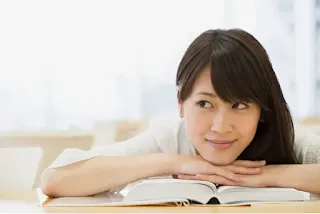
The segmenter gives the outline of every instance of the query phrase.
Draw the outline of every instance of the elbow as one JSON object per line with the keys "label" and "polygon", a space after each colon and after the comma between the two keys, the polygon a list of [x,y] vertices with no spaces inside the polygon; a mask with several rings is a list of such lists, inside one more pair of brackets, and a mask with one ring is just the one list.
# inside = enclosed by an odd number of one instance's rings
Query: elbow
{"label": "elbow", "polygon": [[48,196],[49,197],[59,197],[59,188],[61,185],[59,184],[61,180],[56,169],[47,169],[41,174],[40,186],[42,193]]}

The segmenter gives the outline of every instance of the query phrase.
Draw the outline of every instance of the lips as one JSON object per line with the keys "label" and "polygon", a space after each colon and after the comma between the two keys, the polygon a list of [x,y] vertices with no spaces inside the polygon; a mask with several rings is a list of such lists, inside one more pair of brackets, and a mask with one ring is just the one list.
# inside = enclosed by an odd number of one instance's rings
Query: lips
{"label": "lips", "polygon": [[216,149],[227,149],[231,147],[232,145],[236,140],[210,140],[206,139],[206,140],[210,145]]}

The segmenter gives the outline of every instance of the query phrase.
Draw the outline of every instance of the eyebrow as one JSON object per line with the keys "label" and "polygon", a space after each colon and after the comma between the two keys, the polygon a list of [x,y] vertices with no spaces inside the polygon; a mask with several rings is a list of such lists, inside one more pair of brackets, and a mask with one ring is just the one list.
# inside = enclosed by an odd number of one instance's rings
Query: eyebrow
{"label": "eyebrow", "polygon": [[217,95],[213,93],[207,92],[199,92],[196,94],[209,96],[214,98],[218,96]]}

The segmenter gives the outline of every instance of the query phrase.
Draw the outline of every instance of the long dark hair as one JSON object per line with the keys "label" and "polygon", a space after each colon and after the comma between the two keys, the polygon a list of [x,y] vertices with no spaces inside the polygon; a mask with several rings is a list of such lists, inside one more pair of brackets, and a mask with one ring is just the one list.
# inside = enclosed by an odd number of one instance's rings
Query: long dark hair
{"label": "long dark hair", "polygon": [[268,56],[265,50],[262,46],[252,35],[241,29],[232,29],[228,30],[219,29],[205,31],[193,41],[186,51],[179,65],[176,77],[176,84],[180,89],[178,95],[179,101],[184,101],[190,96],[195,80],[208,64],[211,68],[211,81],[215,91],[220,98],[227,102],[232,102],[239,101],[256,103],[261,109],[261,116],[254,139],[238,158],[245,160],[266,160],[268,164],[286,164],[297,163],[297,159],[294,153],[294,131],[292,119],[288,106],[285,100],[279,83]]}

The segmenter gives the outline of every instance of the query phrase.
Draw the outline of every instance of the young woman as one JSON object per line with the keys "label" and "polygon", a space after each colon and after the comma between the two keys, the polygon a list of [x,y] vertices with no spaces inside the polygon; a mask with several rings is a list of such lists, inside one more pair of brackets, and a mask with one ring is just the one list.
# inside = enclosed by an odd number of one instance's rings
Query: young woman
{"label": "young woman", "polygon": [[224,185],[234,185],[254,187],[291,187],[320,194],[320,137],[306,133],[295,138],[292,119],[278,81],[267,54],[263,47],[252,35],[240,29],[222,30],[218,29],[206,31],[196,38],[186,51],[179,66],[176,78],[177,94],[180,112],[180,118],[167,123],[150,127],[142,134],[124,142],[115,144],[98,153],[83,152],[75,150],[67,150],[43,173],[41,186],[44,193],[52,197],[67,196],[83,196],[106,191],[121,187],[129,183],[153,176],[175,175],[181,179],[196,179],[205,180]]}

